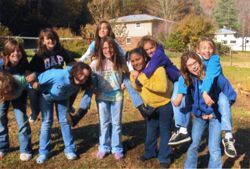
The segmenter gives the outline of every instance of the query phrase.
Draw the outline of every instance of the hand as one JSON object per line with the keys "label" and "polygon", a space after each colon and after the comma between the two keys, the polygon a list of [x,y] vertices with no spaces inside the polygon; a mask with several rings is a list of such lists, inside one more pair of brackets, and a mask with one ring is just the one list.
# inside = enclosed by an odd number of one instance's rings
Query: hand
{"label": "hand", "polygon": [[178,107],[181,103],[183,96],[182,94],[178,94],[175,100],[172,100],[172,104],[176,107]]}
{"label": "hand", "polygon": [[202,115],[202,119],[207,120],[208,120],[209,116],[207,115]]}
{"label": "hand", "polygon": [[130,72],[133,78],[136,79],[137,79],[140,73],[140,72],[133,70],[135,71],[132,71]]}
{"label": "hand", "polygon": [[32,88],[34,89],[38,89],[39,88],[39,84],[36,80],[34,83],[33,81]]}
{"label": "hand", "polygon": [[127,89],[126,88],[124,83],[121,83],[121,90]]}
{"label": "hand", "polygon": [[211,106],[213,103],[214,105],[214,102],[211,98],[207,93],[208,92],[203,92],[202,96],[206,104],[206,105]]}
{"label": "hand", "polygon": [[32,74],[27,75],[25,78],[28,83],[30,83],[36,80],[36,74],[34,73],[30,73]]}

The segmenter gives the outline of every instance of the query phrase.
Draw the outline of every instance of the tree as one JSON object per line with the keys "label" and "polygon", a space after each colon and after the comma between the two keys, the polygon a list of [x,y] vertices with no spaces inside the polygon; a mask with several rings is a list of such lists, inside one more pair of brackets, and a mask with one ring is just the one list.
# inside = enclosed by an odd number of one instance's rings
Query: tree
{"label": "tree", "polygon": [[220,28],[224,27],[224,26],[231,29],[238,30],[239,25],[238,24],[236,12],[235,5],[233,0],[219,0],[218,4],[214,11],[213,16],[218,24]]}
{"label": "tree", "polygon": [[198,16],[193,14],[189,14],[191,15],[186,16],[183,20],[179,22],[173,30],[174,30],[168,37],[166,42],[165,43],[167,48],[177,51],[182,51],[188,47],[191,48],[196,46],[198,40],[203,36],[212,37],[215,31],[214,25],[211,19],[205,16]]}

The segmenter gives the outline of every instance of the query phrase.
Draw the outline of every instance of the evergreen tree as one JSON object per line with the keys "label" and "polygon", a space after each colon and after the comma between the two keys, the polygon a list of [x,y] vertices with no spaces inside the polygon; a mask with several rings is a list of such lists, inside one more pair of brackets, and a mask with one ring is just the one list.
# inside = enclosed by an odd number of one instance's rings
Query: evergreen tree
{"label": "evergreen tree", "polygon": [[235,5],[233,0],[219,0],[218,4],[213,14],[214,18],[218,24],[220,28],[224,27],[224,26],[231,29],[238,30],[239,25],[238,24],[237,18]]}

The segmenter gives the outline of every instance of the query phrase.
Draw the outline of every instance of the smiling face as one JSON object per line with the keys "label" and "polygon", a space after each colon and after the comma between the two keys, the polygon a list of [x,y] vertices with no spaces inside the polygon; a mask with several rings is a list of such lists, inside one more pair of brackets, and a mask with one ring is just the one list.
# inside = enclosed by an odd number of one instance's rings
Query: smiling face
{"label": "smiling face", "polygon": [[201,43],[200,41],[197,51],[198,55],[199,54],[205,59],[207,60],[210,59],[210,58],[214,52],[214,48],[212,43],[209,41],[202,41]]}
{"label": "smiling face", "polygon": [[149,40],[148,42],[146,42],[143,46],[144,49],[148,55],[148,56],[152,57],[153,54],[156,50],[156,45],[152,44]]}
{"label": "smiling face", "polygon": [[113,46],[106,41],[103,43],[103,45],[102,50],[103,54],[106,59],[112,60],[112,59],[114,55],[114,50]]}
{"label": "smiling face", "polygon": [[146,61],[143,57],[143,56],[137,53],[132,53],[130,56],[131,65],[133,66],[134,70],[141,72],[145,67],[146,65]]}
{"label": "smiling face", "polygon": [[100,38],[104,38],[103,37],[108,35],[109,31],[108,26],[106,23],[102,23],[100,26],[98,33],[98,35]]}
{"label": "smiling face", "polygon": [[57,43],[57,41],[55,40],[51,40],[53,39],[46,37],[48,36],[45,36],[42,42],[43,44],[47,49],[47,50],[52,51],[56,45]]}
{"label": "smiling face", "polygon": [[10,63],[14,66],[16,66],[22,58],[22,53],[19,47],[15,47],[13,52],[10,53],[9,57]]}
{"label": "smiling face", "polygon": [[90,75],[90,71],[86,69],[83,69],[81,72],[77,73],[74,77],[74,83],[77,85],[81,85],[85,83],[88,79]]}
{"label": "smiling face", "polygon": [[189,58],[186,63],[186,66],[189,72],[194,75],[197,76],[199,76],[201,71],[201,66],[198,61],[192,58]]}

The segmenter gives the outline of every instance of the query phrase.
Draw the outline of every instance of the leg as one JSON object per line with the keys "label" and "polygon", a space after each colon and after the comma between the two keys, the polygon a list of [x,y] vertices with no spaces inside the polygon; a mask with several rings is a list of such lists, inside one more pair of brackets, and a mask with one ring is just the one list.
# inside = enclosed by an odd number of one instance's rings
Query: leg
{"label": "leg", "polygon": [[67,118],[68,109],[69,105],[69,101],[67,100],[63,100],[61,101],[57,101],[56,106],[57,115],[59,123],[60,123],[61,131],[65,147],[64,152],[66,156],[69,160],[73,160],[76,159],[75,148],[74,139],[72,134],[71,127],[68,122],[66,116]]}
{"label": "leg", "polygon": [[13,105],[15,115],[18,127],[18,131],[20,146],[20,151],[21,153],[30,154],[32,153],[31,142],[31,130],[28,122],[28,118],[26,114],[26,108],[27,94],[25,91],[20,97],[12,101],[12,105]]}
{"label": "leg", "polygon": [[221,124],[218,119],[212,119],[210,120],[209,121],[209,140],[208,145],[210,156],[208,167],[209,168],[222,168],[221,151],[220,145],[221,139]]}
{"label": "leg", "polygon": [[122,118],[122,114],[123,100],[120,101],[112,102],[111,103],[111,108],[110,106],[111,111],[112,123],[112,132],[111,141],[112,153],[115,154],[121,155],[121,159],[123,156],[123,148],[121,139],[122,135],[122,121],[121,123]]}
{"label": "leg", "polygon": [[110,144],[110,122],[111,118],[110,109],[110,102],[106,101],[98,100],[97,103],[98,104],[99,116],[100,129],[99,136],[99,152],[101,152],[106,153],[104,154],[110,153],[111,149]]}
{"label": "leg", "polygon": [[160,144],[159,149],[158,158],[161,164],[162,163],[170,164],[171,161],[170,160],[171,149],[169,145],[167,144],[165,144],[169,141],[170,135],[170,131],[172,114],[173,112],[172,105],[173,104],[169,103],[168,104],[161,107],[156,110],[159,112],[159,120],[160,138]]}
{"label": "leg", "polygon": [[31,114],[29,118],[29,122],[35,122],[40,111],[40,100],[39,102],[40,96],[39,97],[40,93],[40,92],[34,89],[30,88],[28,90],[28,94],[30,102],[30,104]]}
{"label": "leg", "polygon": [[184,168],[197,168],[198,152],[199,145],[204,131],[207,126],[207,122],[204,120],[200,118],[195,117],[193,121],[192,134],[192,143],[189,147],[186,155],[186,159],[184,164]]}
{"label": "leg", "polygon": [[0,152],[4,153],[5,152],[8,150],[9,146],[9,142],[8,127],[8,120],[7,115],[9,104],[9,102],[4,102],[0,104]]}

